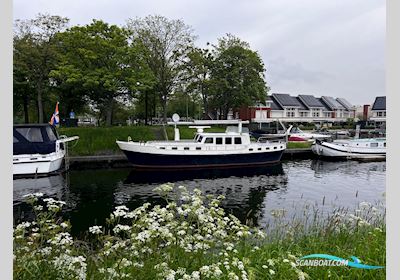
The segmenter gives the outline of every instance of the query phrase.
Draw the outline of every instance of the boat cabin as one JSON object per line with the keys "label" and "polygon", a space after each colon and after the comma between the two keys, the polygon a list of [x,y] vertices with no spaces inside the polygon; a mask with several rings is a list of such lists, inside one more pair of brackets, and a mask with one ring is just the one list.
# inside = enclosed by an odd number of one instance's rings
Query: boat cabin
{"label": "boat cabin", "polygon": [[56,141],[58,140],[58,136],[57,132],[53,126],[49,124],[25,124],[21,125],[13,125],[13,155],[32,154],[48,154],[56,151]]}

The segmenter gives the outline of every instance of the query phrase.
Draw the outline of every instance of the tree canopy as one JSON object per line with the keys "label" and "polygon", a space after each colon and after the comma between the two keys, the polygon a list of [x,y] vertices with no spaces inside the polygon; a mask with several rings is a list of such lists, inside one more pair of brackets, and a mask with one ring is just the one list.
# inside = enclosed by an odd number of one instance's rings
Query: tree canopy
{"label": "tree canopy", "polygon": [[242,107],[265,101],[268,88],[264,77],[265,68],[262,60],[258,53],[250,48],[250,44],[231,34],[218,38],[216,44],[208,43],[204,49],[194,45],[196,37],[192,28],[181,20],[173,20],[157,15],[127,20],[126,26],[122,27],[97,20],[82,26],[73,26],[67,29],[68,19],[58,16],[38,15],[35,19],[23,21],[17,20],[15,24],[14,45],[14,108],[18,117],[26,122],[31,121],[32,106],[37,108],[38,122],[44,122],[44,109],[52,110],[55,101],[60,101],[61,115],[65,117],[72,108],[77,113],[82,112],[88,108],[97,114],[108,125],[112,125],[114,115],[121,121],[125,113],[127,119],[132,114],[147,121],[148,117],[162,117],[165,121],[168,114],[176,111],[193,118],[213,116],[227,119],[230,112]]}
{"label": "tree canopy", "polygon": [[128,43],[128,32],[122,28],[115,25],[110,25],[102,21],[94,20],[91,24],[84,26],[75,26],[65,32],[58,34],[60,64],[50,73],[60,84],[69,85],[70,88],[78,88],[84,91],[76,94],[83,94],[91,99],[99,109],[105,112],[107,126],[112,124],[113,109],[118,97],[128,97],[133,95],[139,90],[144,89],[152,85],[152,75],[145,62],[145,57],[144,50],[141,44],[135,40]]}

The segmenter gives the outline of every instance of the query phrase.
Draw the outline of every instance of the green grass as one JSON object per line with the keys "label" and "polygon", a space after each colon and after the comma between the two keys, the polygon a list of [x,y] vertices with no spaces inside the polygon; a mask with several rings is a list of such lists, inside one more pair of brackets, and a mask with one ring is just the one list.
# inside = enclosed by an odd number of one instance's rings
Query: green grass
{"label": "green grass", "polygon": [[[125,126],[119,127],[115,127],[86,127],[64,128],[59,128],[58,131],[60,135],[72,136],[76,135],[80,137],[78,141],[69,144],[69,155],[76,156],[103,155],[116,154],[120,154],[121,152],[115,142],[117,140],[127,140],[129,135],[133,141],[142,141],[159,140],[164,139],[163,126]],[[193,139],[197,129],[193,129],[186,126],[180,126],[180,139]],[[290,142],[287,147],[288,149],[303,148],[310,148],[311,143],[307,143],[297,142],[299,143]],[[168,139],[173,141],[174,137],[174,130],[173,126],[167,126],[166,128]],[[226,127],[219,126],[214,126],[207,130],[207,132],[224,132]]]}
{"label": "green grass", "polygon": [[160,127],[131,126],[133,127],[87,127],[65,128],[59,128],[58,131],[60,135],[74,136],[75,135],[79,136],[79,140],[76,142],[72,142],[69,146],[70,155],[100,155],[121,153],[115,141],[118,140],[127,140],[129,135],[133,141],[147,141],[156,139],[157,130],[160,130]]}
{"label": "green grass", "polygon": [[311,142],[288,142],[287,147],[289,149],[293,149],[306,148],[310,148],[312,144]]}

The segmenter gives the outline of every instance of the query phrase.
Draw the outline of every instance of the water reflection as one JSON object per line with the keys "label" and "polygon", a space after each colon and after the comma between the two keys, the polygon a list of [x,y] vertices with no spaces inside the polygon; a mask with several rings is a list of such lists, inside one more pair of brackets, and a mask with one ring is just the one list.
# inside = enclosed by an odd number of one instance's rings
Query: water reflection
{"label": "water reflection", "polygon": [[227,198],[223,201],[222,206],[227,211],[235,215],[244,222],[247,221],[258,226],[258,220],[261,214],[261,210],[267,193],[279,189],[285,189],[287,182],[287,177],[284,173],[282,163],[277,165],[265,167],[232,169],[217,169],[197,171],[142,172],[132,171],[123,183],[119,184],[115,193],[115,198],[116,204],[123,204],[133,207],[140,205],[147,201],[161,203],[160,198],[157,194],[153,192],[154,187],[162,183],[171,182],[177,185],[185,185],[190,191],[198,187],[204,194],[223,195]]}
{"label": "water reflection", "polygon": [[[63,175],[52,176],[46,178],[14,180],[14,217],[17,222],[31,218],[32,214],[26,204],[22,202],[22,196],[28,193],[37,192],[42,192],[45,196],[66,201],[67,205],[63,212],[64,217],[70,220],[72,224],[72,233],[78,236],[90,226],[104,224],[115,206],[124,204],[133,209],[147,202],[154,204],[162,204],[163,200],[152,190],[162,183],[169,182],[186,186],[189,190],[200,188],[205,194],[222,195],[226,197],[222,205],[226,211],[235,215],[243,222],[249,222],[254,225],[264,226],[270,222],[272,209],[289,209],[290,214],[294,214],[306,204],[317,205],[321,210],[330,211],[334,206],[354,207],[361,201],[373,201],[382,198],[382,194],[385,190],[385,175],[386,167],[385,162],[379,162],[361,163],[349,161],[339,162],[330,162],[319,160],[302,160],[300,161],[286,161],[281,164],[267,167],[231,169],[216,169],[199,171],[165,172],[140,172],[129,169],[110,169],[71,171]],[[325,205],[320,205],[323,200]]]}

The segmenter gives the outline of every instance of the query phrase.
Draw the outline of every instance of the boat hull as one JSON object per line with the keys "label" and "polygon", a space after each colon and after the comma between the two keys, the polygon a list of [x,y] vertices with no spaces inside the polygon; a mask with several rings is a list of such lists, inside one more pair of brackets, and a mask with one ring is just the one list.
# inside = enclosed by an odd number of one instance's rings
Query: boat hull
{"label": "boat hull", "polygon": [[358,149],[354,147],[343,147],[331,143],[316,141],[311,147],[312,151],[317,155],[322,157],[342,159],[349,159],[372,160],[384,160],[386,157],[386,153],[380,150],[374,151],[367,151],[364,149]]}
{"label": "boat hull", "polygon": [[279,162],[283,153],[283,150],[260,153],[253,153],[209,155],[182,155],[160,154],[154,154],[123,150],[128,159],[134,167],[146,169],[194,169],[222,167],[249,166],[274,164]]}
{"label": "boat hull", "polygon": [[46,155],[23,155],[13,156],[13,175],[25,175],[42,174],[46,174],[51,173],[60,169],[63,163],[64,153],[54,153]]}

